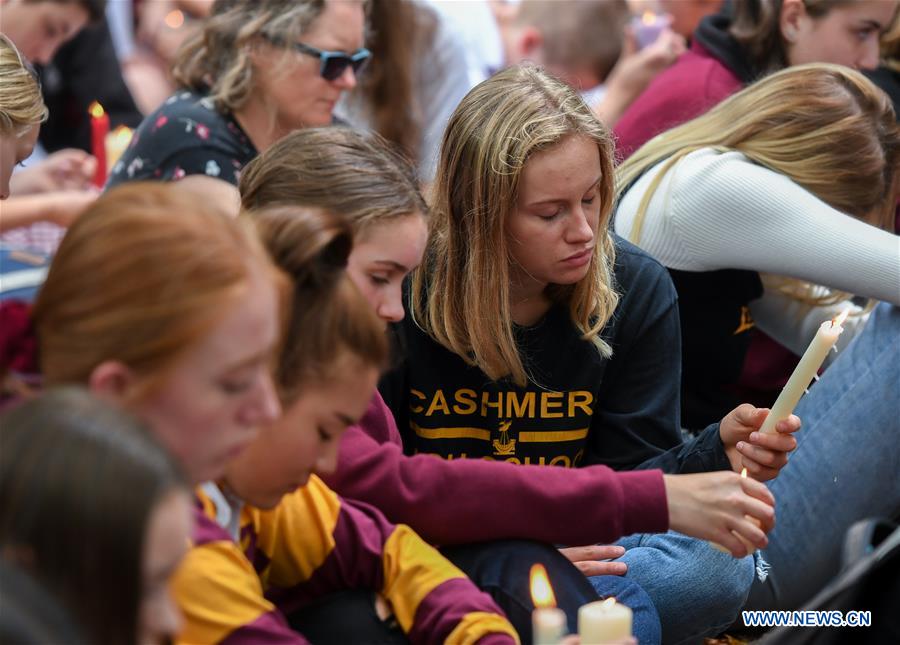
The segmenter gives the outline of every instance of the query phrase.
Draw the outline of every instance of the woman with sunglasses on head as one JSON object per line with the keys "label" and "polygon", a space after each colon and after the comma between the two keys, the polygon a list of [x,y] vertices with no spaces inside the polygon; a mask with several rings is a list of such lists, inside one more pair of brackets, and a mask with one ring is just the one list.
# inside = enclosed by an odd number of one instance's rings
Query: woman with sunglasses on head
{"label": "woman with sunglasses on head", "polygon": [[156,111],[148,116],[136,131],[130,146],[112,169],[108,185],[143,179],[165,181],[186,180],[205,186],[208,195],[236,204],[237,175],[247,162],[284,135],[298,128],[331,124],[333,110],[342,93],[356,86],[356,74],[370,57],[363,47],[365,18],[362,0],[218,0],[202,28],[182,47],[174,67],[174,79],[182,86]]}

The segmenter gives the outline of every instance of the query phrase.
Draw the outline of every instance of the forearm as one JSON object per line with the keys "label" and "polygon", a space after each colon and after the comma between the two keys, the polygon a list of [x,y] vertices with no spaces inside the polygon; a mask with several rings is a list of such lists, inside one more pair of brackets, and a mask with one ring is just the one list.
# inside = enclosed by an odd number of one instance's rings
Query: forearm
{"label": "forearm", "polygon": [[0,232],[4,232],[18,228],[25,227],[40,221],[52,220],[56,206],[54,200],[46,194],[36,194],[32,195],[12,196],[0,205]]}
{"label": "forearm", "polygon": [[445,545],[510,538],[532,539],[552,543],[581,544],[612,541],[629,533],[665,531],[667,515],[661,472],[616,473],[601,465],[575,469],[521,465],[473,459],[447,461],[431,455],[404,456],[396,445],[377,443],[357,427],[347,430],[341,449],[337,473],[325,479],[339,494],[378,506],[392,522],[409,524],[429,542]]}
{"label": "forearm", "polygon": [[709,426],[695,437],[663,453],[640,464],[637,469],[657,468],[668,474],[683,474],[707,472],[722,470],[731,470],[732,466],[726,454],[720,435],[719,423]]}

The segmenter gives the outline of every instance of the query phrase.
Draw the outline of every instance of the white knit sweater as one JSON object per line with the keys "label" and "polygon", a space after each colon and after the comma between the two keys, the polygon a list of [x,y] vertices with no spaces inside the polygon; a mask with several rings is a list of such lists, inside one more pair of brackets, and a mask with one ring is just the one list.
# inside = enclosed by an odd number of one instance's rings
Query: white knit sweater
{"label": "white knit sweater", "polygon": [[[738,152],[720,152],[707,148],[690,153],[667,172],[649,205],[637,243],[669,268],[698,272],[725,269],[743,269],[796,278],[834,289],[900,305],[900,238],[837,211],[783,175],[754,163]],[[832,316],[839,307],[821,308],[805,306],[770,291],[750,307],[759,327],[796,352],[804,349],[822,321]],[[623,195],[617,208],[614,225],[616,233],[633,241],[631,231],[637,209],[646,188],[659,171],[661,163],[648,171]],[[851,324],[841,341],[848,342],[855,326]]]}

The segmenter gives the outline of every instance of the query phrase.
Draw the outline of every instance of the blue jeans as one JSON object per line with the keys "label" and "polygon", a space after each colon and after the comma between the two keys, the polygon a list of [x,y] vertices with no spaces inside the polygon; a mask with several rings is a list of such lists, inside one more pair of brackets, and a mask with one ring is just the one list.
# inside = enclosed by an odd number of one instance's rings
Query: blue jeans
{"label": "blue jeans", "polygon": [[[754,577],[754,558],[736,559],[711,547],[708,543],[671,531],[664,534],[636,534],[616,542],[627,550],[619,560],[629,565],[625,579],[638,583],[650,597],[658,612],[662,623],[662,643],[699,643],[703,637],[718,634],[733,623],[746,599]],[[598,591],[604,577],[590,578]]]}
{"label": "blue jeans", "polygon": [[633,610],[633,633],[641,645],[660,643],[660,621],[651,599],[633,580],[616,576],[601,576],[592,579],[593,587],[584,575],[553,547],[539,543],[522,540],[502,540],[498,541],[441,548],[441,553],[463,571],[479,588],[489,593],[505,613],[518,632],[523,644],[532,643],[531,614],[533,609],[528,580],[532,563],[540,563],[545,566],[559,606],[567,614],[569,633],[577,633],[577,610],[584,604],[612,596]]}
{"label": "blue jeans", "polygon": [[846,531],[855,521],[869,517],[896,517],[900,511],[900,308],[883,303],[877,305],[865,327],[811,388],[795,409],[804,426],[797,435],[799,445],[784,469],[768,486],[776,498],[776,524],[763,555],[771,567],[766,581],[754,585],[747,603],[747,609],[797,609],[839,572],[841,548]]}

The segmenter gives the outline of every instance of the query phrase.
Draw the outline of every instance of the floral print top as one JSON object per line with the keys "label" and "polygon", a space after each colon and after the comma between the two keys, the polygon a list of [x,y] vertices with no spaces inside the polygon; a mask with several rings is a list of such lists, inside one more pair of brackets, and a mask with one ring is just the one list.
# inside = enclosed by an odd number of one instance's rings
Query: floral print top
{"label": "floral print top", "polygon": [[126,182],[143,180],[176,181],[188,175],[205,175],[223,180],[237,186],[240,169],[259,153],[231,113],[218,111],[210,97],[191,90],[181,89],[171,96],[155,111],[145,118],[135,132],[130,144],[111,170],[106,185],[107,189]]}

